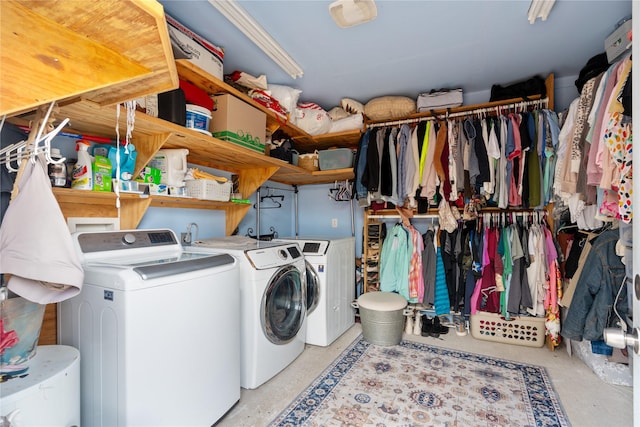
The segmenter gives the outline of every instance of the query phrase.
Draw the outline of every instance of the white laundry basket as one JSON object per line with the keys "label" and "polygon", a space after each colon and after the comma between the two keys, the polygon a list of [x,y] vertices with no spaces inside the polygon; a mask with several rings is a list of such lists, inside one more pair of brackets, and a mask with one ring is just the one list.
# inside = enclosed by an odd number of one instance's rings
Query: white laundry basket
{"label": "white laundry basket", "polygon": [[353,307],[359,309],[360,319],[363,331],[363,338],[371,344],[386,346],[391,346],[399,344],[402,339],[402,335],[405,321],[404,311],[408,303],[406,299],[398,294],[390,292],[375,291],[362,294],[353,305]]}

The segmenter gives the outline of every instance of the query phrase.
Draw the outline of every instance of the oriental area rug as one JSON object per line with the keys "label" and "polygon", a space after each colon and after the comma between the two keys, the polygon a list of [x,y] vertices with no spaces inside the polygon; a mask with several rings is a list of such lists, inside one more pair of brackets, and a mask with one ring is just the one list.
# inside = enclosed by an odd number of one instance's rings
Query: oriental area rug
{"label": "oriental area rug", "polygon": [[515,426],[519,427],[538,426],[570,426],[569,422],[544,368],[537,366],[407,341],[395,346],[383,346],[371,345],[360,336],[305,390],[271,422],[270,426],[371,426],[376,427],[409,426]]}

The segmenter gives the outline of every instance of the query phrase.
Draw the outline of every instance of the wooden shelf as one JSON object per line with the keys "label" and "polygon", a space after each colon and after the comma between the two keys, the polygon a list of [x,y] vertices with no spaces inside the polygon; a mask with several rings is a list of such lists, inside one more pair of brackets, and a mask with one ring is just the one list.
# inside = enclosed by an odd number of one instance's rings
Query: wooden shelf
{"label": "wooden shelf", "polygon": [[[122,211],[120,217],[121,229],[133,229],[137,227],[149,206],[168,208],[223,210],[227,212],[227,234],[231,234],[251,205],[229,202],[205,200],[191,198],[164,196],[153,196],[128,193],[120,193],[120,199]],[[102,192],[78,190],[54,187],[53,192],[65,217],[81,216],[86,217],[118,217],[116,206],[116,195],[112,192]]]}
{"label": "wooden shelf", "polygon": [[51,102],[82,98],[103,106],[125,101],[149,94],[167,91],[178,87],[178,78],[162,5],[153,1],[138,0],[89,2],[60,0],[2,0],[0,4],[0,98],[0,115],[17,115]]}
{"label": "wooden shelf", "polygon": [[256,102],[244,93],[231,86],[186,60],[176,60],[176,66],[180,79],[187,81],[202,89],[211,95],[223,93],[232,95],[265,113],[267,117],[267,127],[273,131],[279,128],[290,136],[295,142],[296,149],[302,154],[332,147],[347,148],[357,148],[363,130],[359,129],[315,136],[311,136],[303,130],[287,121],[271,110]]}
{"label": "wooden shelf", "polygon": [[[243,147],[236,144],[218,139],[167,121],[136,112],[135,124],[132,139],[138,153],[136,175],[160,148],[189,148],[188,162],[247,176],[268,175],[267,179],[286,184],[311,184],[330,183],[336,180],[352,179],[354,175],[350,168],[333,171],[311,172],[278,159]],[[91,134],[111,138],[115,135],[116,115],[115,107],[100,107],[88,102],[78,102],[59,107],[58,117],[70,119],[70,132],[82,134]],[[261,184],[240,189],[244,197],[249,197]],[[120,135],[124,134],[124,119],[120,119]],[[18,120],[11,119],[15,124]],[[22,119],[21,124],[27,123]]]}
{"label": "wooden shelf", "polygon": [[352,180],[355,176],[353,168],[347,168],[343,169],[310,172],[302,169],[303,173],[298,172],[293,174],[288,174],[284,171],[279,171],[272,179],[272,180],[286,184],[293,185],[302,185],[328,183],[332,183],[336,181]]}

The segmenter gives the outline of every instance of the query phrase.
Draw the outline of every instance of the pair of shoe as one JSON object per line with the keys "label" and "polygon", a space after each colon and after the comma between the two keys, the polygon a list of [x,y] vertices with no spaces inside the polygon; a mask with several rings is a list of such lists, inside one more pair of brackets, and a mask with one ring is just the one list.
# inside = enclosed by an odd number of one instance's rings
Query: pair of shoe
{"label": "pair of shoe", "polygon": [[422,326],[421,335],[426,337],[427,336],[438,338],[440,335],[447,334],[449,328],[441,324],[438,316],[433,317],[435,318],[430,318],[423,314],[422,319]]}

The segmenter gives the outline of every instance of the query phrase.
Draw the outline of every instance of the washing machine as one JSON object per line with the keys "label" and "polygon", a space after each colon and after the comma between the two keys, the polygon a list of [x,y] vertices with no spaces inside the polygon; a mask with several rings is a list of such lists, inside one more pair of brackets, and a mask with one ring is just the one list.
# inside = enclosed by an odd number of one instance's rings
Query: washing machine
{"label": "washing machine", "polygon": [[81,425],[86,426],[163,426],[212,425],[240,399],[240,367],[239,316],[240,300],[238,263],[229,254],[204,254],[184,250],[172,230],[161,229],[73,233],[73,241],[84,269],[85,280],[80,293],[58,305],[58,334],[60,343],[76,347],[80,351],[81,401]]}
{"label": "washing machine", "polygon": [[355,238],[351,237],[330,239],[297,237],[298,238],[280,238],[276,241],[297,243],[300,247],[307,263],[308,305],[306,342],[313,345],[326,346],[332,343],[355,323],[355,311],[351,304],[355,297]]}
{"label": "washing machine", "polygon": [[221,252],[232,255],[238,260],[240,279],[241,388],[255,389],[273,377],[295,360],[304,351],[306,331],[306,290],[304,284],[305,267],[304,258],[297,244],[262,241],[243,236],[229,236],[222,238],[216,238],[196,241],[190,250]]}

